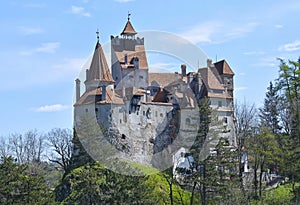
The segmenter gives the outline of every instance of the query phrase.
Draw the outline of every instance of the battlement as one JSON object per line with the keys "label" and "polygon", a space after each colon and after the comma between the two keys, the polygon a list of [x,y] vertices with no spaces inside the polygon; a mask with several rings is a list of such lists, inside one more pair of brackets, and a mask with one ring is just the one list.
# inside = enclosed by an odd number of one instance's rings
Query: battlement
{"label": "battlement", "polygon": [[123,37],[115,36],[117,37],[111,36],[111,44],[112,48],[116,51],[121,51],[125,50],[130,51],[135,51],[135,46],[144,45],[144,38],[138,38],[140,37],[134,38]]}

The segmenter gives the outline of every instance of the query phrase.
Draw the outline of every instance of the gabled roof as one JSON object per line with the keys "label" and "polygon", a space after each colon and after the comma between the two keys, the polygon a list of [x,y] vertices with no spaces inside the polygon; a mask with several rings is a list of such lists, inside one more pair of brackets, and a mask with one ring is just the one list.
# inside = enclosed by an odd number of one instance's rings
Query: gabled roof
{"label": "gabled roof", "polygon": [[[116,51],[116,49],[114,52],[116,56],[118,61],[119,61],[122,68],[123,69],[132,68],[135,66],[129,62],[133,61],[132,60],[132,58],[137,57],[139,60],[139,69],[148,69],[148,65],[146,53],[145,48],[143,45],[136,45],[133,51],[124,50],[120,51]],[[124,57],[126,53],[128,60],[128,65],[125,65],[125,62]]]}
{"label": "gabled roof", "polygon": [[212,71],[214,70],[211,70],[216,68],[211,67],[213,68],[203,68],[199,69],[199,71],[201,75],[203,81],[207,88],[209,89],[224,90],[224,88],[220,81],[218,80],[218,76],[214,75],[217,73]]}
{"label": "gabled roof", "polygon": [[109,84],[114,82],[114,81],[110,73],[109,68],[101,45],[98,40],[95,49],[90,67],[87,72],[86,81],[86,82],[91,81],[95,81],[109,83]]}
{"label": "gabled roof", "polygon": [[134,35],[138,33],[134,30],[134,29],[129,19],[128,20],[121,34],[122,35]]}
{"label": "gabled roof", "polygon": [[160,86],[164,87],[174,82],[175,81],[179,81],[177,80],[181,79],[181,74],[169,73],[149,73],[148,75],[149,81],[148,79],[149,85],[156,85],[156,83]]}
{"label": "gabled roof", "polygon": [[234,75],[234,74],[228,63],[227,64],[226,60],[221,60],[221,61],[214,63],[214,64],[220,75],[224,74],[233,75]]}

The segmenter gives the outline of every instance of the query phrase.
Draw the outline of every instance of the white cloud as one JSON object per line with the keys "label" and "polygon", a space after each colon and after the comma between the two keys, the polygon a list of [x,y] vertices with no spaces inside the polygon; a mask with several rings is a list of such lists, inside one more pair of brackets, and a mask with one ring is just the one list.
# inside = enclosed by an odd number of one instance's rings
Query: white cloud
{"label": "white cloud", "polygon": [[300,40],[297,40],[291,43],[288,43],[281,46],[280,46],[278,50],[281,51],[286,51],[288,52],[300,50]]}
{"label": "white cloud", "polygon": [[273,27],[280,29],[283,28],[283,25],[277,24]]}
{"label": "white cloud", "polygon": [[51,54],[56,52],[56,50],[60,47],[60,43],[58,42],[48,42],[46,43],[42,43],[41,46],[37,47],[38,48],[30,49],[25,51],[21,51],[20,54],[23,55],[31,55],[35,53],[47,53]]}
{"label": "white cloud", "polygon": [[38,3],[26,3],[22,5],[23,7],[32,8],[43,8],[47,5],[40,3],[41,4]]}
{"label": "white cloud", "polygon": [[242,54],[247,55],[263,55],[266,53],[263,51],[247,51],[249,52],[245,52]]}
{"label": "white cloud", "polygon": [[234,90],[237,91],[247,90],[248,88],[249,87],[242,86],[240,87],[235,87]]}
{"label": "white cloud", "polygon": [[44,43],[39,47],[35,49],[36,52],[47,53],[55,53],[58,48],[59,48],[60,44],[59,42],[47,42],[49,43]]}
{"label": "white cloud", "polygon": [[44,30],[40,28],[28,27],[23,26],[19,28],[20,32],[24,35],[28,35],[39,34],[44,32]]}
{"label": "white cloud", "polygon": [[276,58],[274,57],[267,57],[265,58],[261,58],[258,63],[254,64],[254,66],[265,67],[274,67],[278,66],[278,62]]}
{"label": "white cloud", "polygon": [[130,2],[135,0],[113,0],[120,3],[125,3]]}
{"label": "white cloud", "polygon": [[216,22],[205,22],[207,23],[198,24],[194,26],[182,33],[180,35],[193,42],[194,43],[198,43],[202,42],[211,43],[212,41],[212,36],[216,33],[217,33],[220,28],[220,24]]}
{"label": "white cloud", "polygon": [[232,25],[229,24],[225,22],[206,22],[201,24],[197,24],[189,29],[188,29],[180,34],[178,34],[193,42],[194,43],[202,43],[200,42],[209,43],[220,43],[245,36],[248,33],[252,32],[259,24],[254,22],[246,23],[240,26]]}
{"label": "white cloud", "polygon": [[259,24],[254,22],[250,22],[250,23],[245,24],[239,27],[234,28],[229,30],[226,35],[231,38],[235,38],[240,37],[246,34],[247,33],[249,33],[253,31]]}
{"label": "white cloud", "polygon": [[50,74],[51,76],[55,76],[55,78],[62,77],[66,78],[66,77],[70,78],[74,78],[78,76],[78,75],[82,69],[83,66],[87,60],[86,58],[65,58],[62,63],[52,66],[51,72]]}
{"label": "white cloud", "polygon": [[84,7],[81,7],[72,5],[70,11],[71,9],[71,13],[76,14],[78,14],[86,17],[90,17],[91,15],[90,13],[85,11]]}
{"label": "white cloud", "polygon": [[166,63],[156,62],[158,63],[153,63],[149,65],[149,70],[153,73],[166,73],[166,72],[168,73],[180,70],[180,66],[179,68],[178,64],[172,63]]}
{"label": "white cloud", "polygon": [[39,107],[33,110],[36,112],[51,112],[60,111],[64,110],[68,108],[68,106],[60,104],[55,104],[51,105],[47,105]]}

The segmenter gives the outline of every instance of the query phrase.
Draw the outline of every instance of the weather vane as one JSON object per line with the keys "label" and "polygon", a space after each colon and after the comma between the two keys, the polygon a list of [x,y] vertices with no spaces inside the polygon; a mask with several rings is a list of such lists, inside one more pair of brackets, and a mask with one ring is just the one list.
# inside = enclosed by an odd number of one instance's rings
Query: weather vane
{"label": "weather vane", "polygon": [[128,10],[128,22],[130,20],[130,16],[131,14]]}
{"label": "weather vane", "polygon": [[97,29],[96,33],[97,37],[98,42],[99,40],[99,29]]}

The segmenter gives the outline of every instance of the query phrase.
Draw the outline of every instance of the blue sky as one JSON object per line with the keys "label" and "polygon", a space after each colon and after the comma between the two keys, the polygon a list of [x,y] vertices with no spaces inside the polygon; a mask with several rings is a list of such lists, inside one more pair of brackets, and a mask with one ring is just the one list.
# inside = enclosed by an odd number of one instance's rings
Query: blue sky
{"label": "blue sky", "polygon": [[[300,13],[300,2],[296,0],[286,1],[255,0],[251,1],[222,1],[194,0],[186,1],[166,0],[162,1],[154,0],[89,0],[17,1],[2,1],[0,11],[0,22],[1,26],[0,39],[0,72],[1,82],[0,91],[1,99],[0,114],[0,136],[6,136],[10,133],[17,132],[24,132],[31,129],[36,129],[43,132],[47,131],[54,127],[72,128],[72,108],[74,81],[92,52],[96,42],[95,32],[99,28],[101,44],[109,41],[110,35],[119,35],[126,23],[128,10],[132,13],[131,21],[137,31],[147,31],[151,30],[168,32],[187,39],[205,52],[212,59],[226,59],[235,73],[235,96],[238,101],[246,101],[261,106],[268,84],[278,76],[278,64],[277,57],[296,60],[300,54],[300,29],[299,25]],[[159,57],[155,59],[155,55],[150,54],[149,66],[159,65],[167,70],[181,63],[178,59],[164,58]]]}

